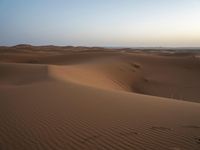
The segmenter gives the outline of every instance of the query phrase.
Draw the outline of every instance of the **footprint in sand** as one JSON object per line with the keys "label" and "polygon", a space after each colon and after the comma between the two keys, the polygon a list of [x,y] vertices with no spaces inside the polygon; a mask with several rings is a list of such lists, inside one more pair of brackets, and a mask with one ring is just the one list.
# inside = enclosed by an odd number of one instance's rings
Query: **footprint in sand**
{"label": "footprint in sand", "polygon": [[195,140],[197,144],[200,144],[200,137],[196,137]]}

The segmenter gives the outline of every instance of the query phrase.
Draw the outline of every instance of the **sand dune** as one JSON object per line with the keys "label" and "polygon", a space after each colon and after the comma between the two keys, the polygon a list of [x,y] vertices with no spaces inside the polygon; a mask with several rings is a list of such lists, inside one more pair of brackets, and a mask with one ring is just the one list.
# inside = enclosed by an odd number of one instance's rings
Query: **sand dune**
{"label": "sand dune", "polygon": [[138,150],[147,149],[182,150],[186,149],[191,150],[200,150],[200,96],[199,89],[200,61],[191,55],[170,55],[148,54],[144,52],[139,53],[116,50],[117,51],[94,48],[83,48],[85,49],[70,47],[59,48],[57,52],[55,47],[49,51],[43,48],[37,48],[24,45],[16,47],[8,48],[1,51],[0,62],[0,148],[9,150],[18,149],[101,149],[109,150],[107,149],[134,149]]}

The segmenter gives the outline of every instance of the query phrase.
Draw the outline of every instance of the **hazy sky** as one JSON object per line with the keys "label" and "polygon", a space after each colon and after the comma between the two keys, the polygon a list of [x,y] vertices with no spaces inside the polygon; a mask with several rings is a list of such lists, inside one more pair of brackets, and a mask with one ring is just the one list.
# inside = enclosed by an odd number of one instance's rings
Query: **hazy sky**
{"label": "hazy sky", "polygon": [[13,45],[21,43],[25,43],[37,45],[53,44],[56,45],[72,45],[95,46],[125,46],[129,47],[136,46],[200,46],[200,0],[0,0],[0,45]]}

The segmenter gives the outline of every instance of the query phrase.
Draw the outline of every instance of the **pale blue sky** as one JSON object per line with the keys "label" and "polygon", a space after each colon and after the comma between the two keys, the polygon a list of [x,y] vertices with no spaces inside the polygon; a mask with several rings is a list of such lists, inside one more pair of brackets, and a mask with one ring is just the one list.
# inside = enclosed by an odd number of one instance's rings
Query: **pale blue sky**
{"label": "pale blue sky", "polygon": [[127,47],[142,46],[200,46],[200,0],[0,0],[0,45],[13,45],[21,43],[25,43],[37,45],[47,45],[45,44],[64,45],[101,46],[123,46]]}

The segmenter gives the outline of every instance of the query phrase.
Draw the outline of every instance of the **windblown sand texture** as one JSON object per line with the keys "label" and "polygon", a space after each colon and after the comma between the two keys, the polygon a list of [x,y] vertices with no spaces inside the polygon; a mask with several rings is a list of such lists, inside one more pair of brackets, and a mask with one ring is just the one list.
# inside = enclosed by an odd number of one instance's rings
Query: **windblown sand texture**
{"label": "windblown sand texture", "polygon": [[45,46],[36,47],[29,45],[19,45],[12,47],[0,47],[0,149],[5,150],[71,150],[139,150],[200,150],[200,58],[198,53],[177,53],[149,52],[124,49],[116,49],[77,47],[67,47]]}

